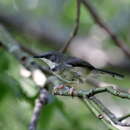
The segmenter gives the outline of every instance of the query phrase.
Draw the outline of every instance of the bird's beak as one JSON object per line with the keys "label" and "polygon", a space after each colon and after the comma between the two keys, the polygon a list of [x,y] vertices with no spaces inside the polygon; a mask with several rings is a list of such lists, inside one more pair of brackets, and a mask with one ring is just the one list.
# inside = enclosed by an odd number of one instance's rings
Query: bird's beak
{"label": "bird's beak", "polygon": [[45,54],[41,54],[43,55],[38,55],[32,57],[34,58],[45,58],[49,55]]}
{"label": "bird's beak", "polygon": [[33,56],[33,58],[43,58],[43,56],[40,56],[36,55],[38,56]]}
{"label": "bird's beak", "polygon": [[43,53],[45,54],[33,56],[33,58],[46,58],[51,55],[47,53]]}

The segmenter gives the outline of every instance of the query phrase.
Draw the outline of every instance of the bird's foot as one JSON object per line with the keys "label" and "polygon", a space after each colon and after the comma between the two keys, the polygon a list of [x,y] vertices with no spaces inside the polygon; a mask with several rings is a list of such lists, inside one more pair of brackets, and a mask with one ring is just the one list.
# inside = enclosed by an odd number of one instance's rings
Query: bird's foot
{"label": "bird's foot", "polygon": [[74,92],[75,88],[73,87],[71,87],[69,91],[69,93],[72,97],[74,94]]}
{"label": "bird's foot", "polygon": [[60,86],[55,86],[54,88],[54,92],[58,91],[56,90],[64,89],[64,85],[58,85]]}
{"label": "bird's foot", "polygon": [[73,87],[69,88],[71,87],[67,87],[62,84],[63,85],[56,86],[54,87],[53,92],[56,93],[56,92],[61,90],[62,91],[69,91],[68,94],[73,97],[74,95],[75,88]]}

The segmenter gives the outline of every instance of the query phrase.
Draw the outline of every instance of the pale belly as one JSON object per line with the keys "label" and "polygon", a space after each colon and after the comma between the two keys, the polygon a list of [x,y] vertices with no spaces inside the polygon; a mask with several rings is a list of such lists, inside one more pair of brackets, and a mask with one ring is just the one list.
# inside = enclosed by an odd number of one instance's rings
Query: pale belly
{"label": "pale belly", "polygon": [[80,85],[85,83],[88,75],[90,71],[85,68],[75,67],[71,68],[70,66],[70,68],[66,68],[61,71],[61,70],[53,73],[60,79],[60,80],[64,82],[64,84],[69,85],[73,87],[77,86],[81,86]]}

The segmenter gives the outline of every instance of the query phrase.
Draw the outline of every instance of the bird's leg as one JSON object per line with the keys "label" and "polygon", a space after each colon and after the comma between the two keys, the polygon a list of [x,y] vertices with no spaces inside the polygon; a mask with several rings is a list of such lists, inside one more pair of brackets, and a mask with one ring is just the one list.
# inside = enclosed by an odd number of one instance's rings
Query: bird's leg
{"label": "bird's leg", "polygon": [[75,89],[74,87],[71,87],[69,91],[69,93],[72,97]]}
{"label": "bird's leg", "polygon": [[64,87],[64,85],[62,84],[53,88],[56,89],[63,89]]}
{"label": "bird's leg", "polygon": [[55,86],[53,90],[55,94],[56,91],[60,91],[60,90],[64,91],[69,90],[69,95],[73,96],[73,94],[75,90],[75,88],[73,87],[66,87],[65,85],[61,84],[62,85]]}
{"label": "bird's leg", "polygon": [[62,84],[54,87],[54,91],[61,89],[64,89],[64,85]]}

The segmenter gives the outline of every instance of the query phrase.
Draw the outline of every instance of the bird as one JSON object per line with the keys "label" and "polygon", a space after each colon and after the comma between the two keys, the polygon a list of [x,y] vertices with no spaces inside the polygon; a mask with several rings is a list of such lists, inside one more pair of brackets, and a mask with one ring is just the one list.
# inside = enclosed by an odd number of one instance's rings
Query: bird
{"label": "bird", "polygon": [[80,84],[82,84],[86,82],[88,75],[92,72],[94,72],[102,74],[107,74],[113,77],[125,78],[124,77],[124,75],[114,72],[102,69],[97,68],[92,65],[88,62],[80,58],[75,57],[71,56],[68,55],[58,51],[50,51],[42,54],[33,56],[33,58],[37,58],[42,60],[43,62],[47,64],[49,68],[56,77],[64,82],[65,85],[72,86],[72,88],[76,86],[80,86]]}

